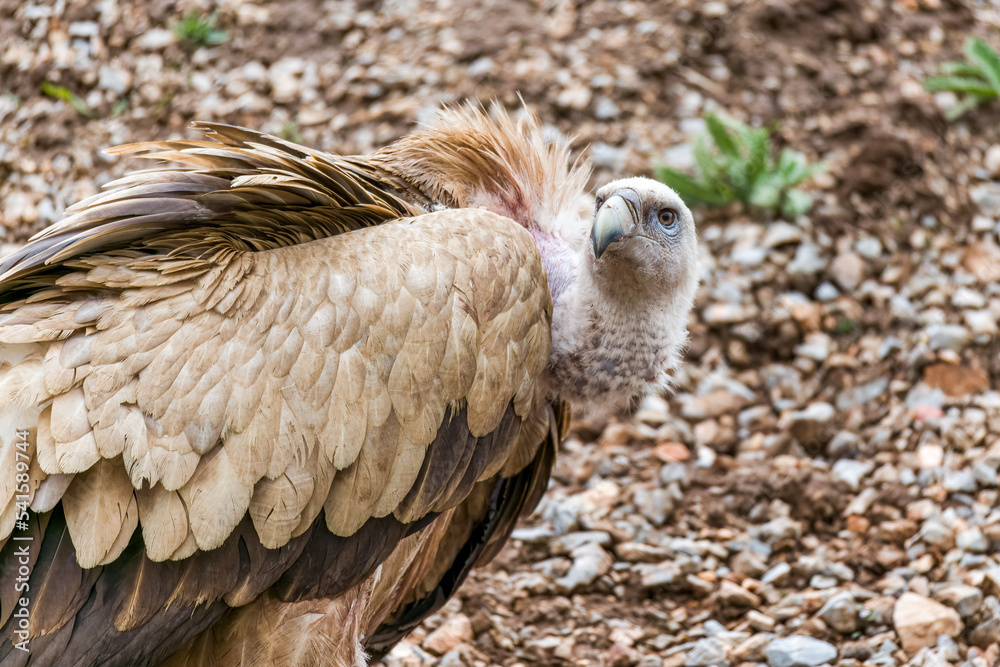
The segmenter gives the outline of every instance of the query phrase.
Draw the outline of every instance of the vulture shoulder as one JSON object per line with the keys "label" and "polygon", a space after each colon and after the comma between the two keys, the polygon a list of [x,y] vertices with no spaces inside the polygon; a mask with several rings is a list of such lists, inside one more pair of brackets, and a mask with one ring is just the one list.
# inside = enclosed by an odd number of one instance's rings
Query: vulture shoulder
{"label": "vulture shoulder", "polygon": [[[185,165],[126,177],[110,191],[75,206],[69,218],[40,234],[0,265],[0,461],[6,473],[0,482],[0,623],[15,645],[18,639],[15,554],[21,537],[31,537],[31,664],[157,664],[186,642],[202,651],[197,637],[235,610],[266,596],[271,604],[333,599],[365,581],[402,543],[413,548],[396,558],[400,575],[364,619],[385,644],[394,641],[481,557],[486,557],[545,486],[560,408],[546,405],[538,381],[549,355],[552,304],[539,253],[528,231],[510,219],[483,210],[453,209],[428,213],[404,195],[409,187],[356,158],[331,157],[239,128],[203,126],[216,141],[170,142],[121,148]],[[436,563],[419,546],[429,531],[447,557]],[[18,657],[8,642],[0,662]]]}

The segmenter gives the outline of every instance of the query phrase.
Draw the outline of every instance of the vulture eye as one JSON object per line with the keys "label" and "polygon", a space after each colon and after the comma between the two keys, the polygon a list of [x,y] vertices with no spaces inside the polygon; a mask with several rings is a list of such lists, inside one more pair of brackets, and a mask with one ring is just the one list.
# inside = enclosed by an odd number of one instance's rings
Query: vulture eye
{"label": "vulture eye", "polygon": [[603,205],[605,201],[604,198],[598,197],[596,200],[596,210],[600,210]]}
{"label": "vulture eye", "polygon": [[673,209],[667,208],[659,211],[658,215],[658,219],[661,225],[665,227],[671,227],[676,224],[677,218],[677,212]]}

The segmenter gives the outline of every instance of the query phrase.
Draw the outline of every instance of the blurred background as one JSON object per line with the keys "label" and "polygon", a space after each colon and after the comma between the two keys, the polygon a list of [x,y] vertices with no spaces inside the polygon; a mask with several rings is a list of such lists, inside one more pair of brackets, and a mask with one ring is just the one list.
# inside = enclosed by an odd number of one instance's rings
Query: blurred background
{"label": "blurred background", "polygon": [[336,153],[365,153],[405,135],[443,104],[475,99],[534,109],[549,133],[594,163],[592,187],[627,173],[658,176],[698,207],[704,279],[690,323],[691,345],[673,395],[646,399],[636,414],[609,421],[578,420],[559,458],[549,495],[492,566],[473,575],[457,596],[386,659],[386,665],[586,665],[670,667],[835,665],[839,666],[1000,666],[1000,500],[1000,331],[1000,4],[995,0],[739,0],[656,2],[490,0],[84,1],[0,0],[0,253],[61,217],[64,209],[137,165],[101,154],[103,148],[131,141],[191,137],[190,121],[211,120],[242,125]]}

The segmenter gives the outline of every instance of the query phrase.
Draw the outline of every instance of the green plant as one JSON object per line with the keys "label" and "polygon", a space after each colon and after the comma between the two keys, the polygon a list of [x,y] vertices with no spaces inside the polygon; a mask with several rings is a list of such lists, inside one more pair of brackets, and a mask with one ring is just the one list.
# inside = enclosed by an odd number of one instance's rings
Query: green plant
{"label": "green plant", "polygon": [[845,317],[843,318],[838,318],[836,322],[835,329],[836,333],[840,335],[851,335],[857,328],[859,323],[858,320],[851,318]]}
{"label": "green plant", "polygon": [[278,136],[283,139],[292,143],[300,144],[304,143],[303,136],[296,121],[291,120],[284,123],[278,133]]}
{"label": "green plant", "polygon": [[95,116],[84,100],[66,88],[49,82],[43,82],[41,85],[41,93],[46,96],[61,100],[70,104],[75,111],[81,116],[90,119]]}
{"label": "green plant", "polygon": [[928,92],[949,91],[963,95],[959,103],[944,111],[948,120],[955,120],[971,109],[1000,96],[1000,55],[983,40],[976,37],[968,37],[964,45],[964,51],[967,61],[951,61],[941,64],[941,76],[929,77],[923,84]]}
{"label": "green plant", "polygon": [[194,9],[186,14],[182,20],[173,26],[173,31],[179,41],[187,43],[196,48],[224,43],[228,40],[228,33],[224,30],[217,28],[218,10],[206,17]]}
{"label": "green plant", "polygon": [[[705,117],[708,135],[699,138],[695,144],[694,153],[698,174],[696,178],[666,166],[655,168],[657,178],[675,190],[690,205],[704,204],[711,206],[718,206],[740,201],[749,206],[772,210],[791,216],[803,214],[812,207],[812,197],[794,187],[826,168],[824,163],[809,164],[805,156],[786,147],[775,159],[770,128],[753,128],[734,118],[707,113]],[[709,145],[708,137],[715,146]]]}
{"label": "green plant", "polygon": [[116,118],[127,112],[129,108],[130,103],[128,98],[122,98],[117,101],[113,106],[110,113],[111,118]]}

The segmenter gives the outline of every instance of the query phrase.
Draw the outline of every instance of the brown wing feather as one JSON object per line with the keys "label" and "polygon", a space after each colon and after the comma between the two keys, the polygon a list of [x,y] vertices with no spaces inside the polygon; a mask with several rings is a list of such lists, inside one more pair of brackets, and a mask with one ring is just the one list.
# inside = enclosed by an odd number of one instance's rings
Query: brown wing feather
{"label": "brown wing feather", "polygon": [[317,152],[262,133],[222,124],[200,123],[195,126],[214,141],[170,141],[133,144],[110,149],[109,153],[177,162],[184,166],[143,171],[111,183],[111,191],[93,196],[69,208],[69,217],[39,233],[29,243],[0,261],[0,294],[35,284],[29,277],[52,266],[90,253],[104,252],[130,244],[143,248],[200,256],[226,245],[249,251],[297,244],[424,211],[393,194],[394,186],[380,179],[378,170],[363,161]]}
{"label": "brown wing feather", "polygon": [[376,617],[381,621],[366,634],[365,647],[376,661],[424,619],[438,610],[462,584],[473,566],[484,565],[494,558],[509,537],[519,517],[527,515],[536,507],[547,485],[556,450],[568,427],[568,406],[562,402],[551,406],[541,406],[536,414],[541,431],[523,427],[515,446],[531,454],[529,464],[511,477],[500,477],[479,483],[449,518],[437,540],[421,547],[432,556],[409,574],[414,577],[403,590],[403,594],[386,595],[376,600],[385,606]]}

